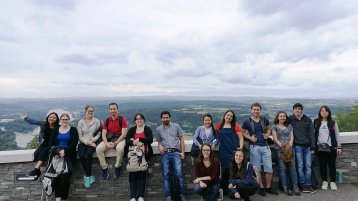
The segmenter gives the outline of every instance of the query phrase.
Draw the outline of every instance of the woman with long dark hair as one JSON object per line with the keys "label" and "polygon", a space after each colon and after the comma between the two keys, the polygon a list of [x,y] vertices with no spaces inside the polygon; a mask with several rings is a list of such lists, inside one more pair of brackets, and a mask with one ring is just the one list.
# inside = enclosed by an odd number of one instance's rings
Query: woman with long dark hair
{"label": "woman with long dark hair", "polygon": [[[331,111],[328,106],[322,106],[318,113],[318,118],[314,119],[315,137],[318,150],[318,156],[320,163],[320,171],[322,179],[322,189],[324,190],[328,189],[328,185],[331,190],[337,190],[336,179],[336,161],[337,155],[342,154],[341,144],[339,138],[339,131],[337,123],[332,119]],[[329,169],[330,183],[328,183],[327,174],[327,165]]]}
{"label": "woman with long dark hair", "polygon": [[222,121],[216,125],[216,131],[218,134],[218,138],[220,143],[219,148],[219,156],[221,163],[221,187],[223,190],[223,194],[228,194],[228,185],[230,170],[230,164],[233,156],[233,152],[238,148],[242,150],[244,141],[240,126],[236,122],[236,117],[234,111],[231,110],[227,110],[224,115]]}
{"label": "woman with long dark hair", "polygon": [[58,127],[59,125],[59,118],[57,113],[53,112],[52,112],[47,115],[46,120],[47,121],[43,121],[35,120],[30,118],[26,115],[22,115],[21,118],[25,120],[27,122],[31,124],[41,126],[40,131],[40,133],[38,137],[39,138],[40,146],[35,150],[34,155],[34,169],[29,172],[28,176],[33,176],[35,181],[37,181],[41,174],[40,168],[44,162],[46,162],[48,158],[49,152],[50,147],[49,146],[50,139],[53,134],[54,129]]}
{"label": "woman with long dark hair", "polygon": [[196,179],[193,181],[194,185],[194,191],[201,195],[203,201],[215,201],[218,199],[220,186],[220,163],[218,159],[214,155],[213,149],[211,149],[211,145],[207,144],[202,144],[199,156],[195,162],[195,169]]}
{"label": "woman with long dark hair", "polygon": [[206,113],[203,117],[203,125],[198,127],[195,132],[193,138],[193,145],[191,151],[191,156],[195,158],[198,157],[201,147],[204,144],[209,144],[212,150],[215,150],[217,143],[218,145],[218,140],[215,139],[216,135],[216,133],[215,129],[213,125],[213,119],[211,115]]}
{"label": "woman with long dark hair", "polygon": [[[143,146],[144,148],[145,159],[149,162],[150,158],[153,153],[151,145],[153,141],[153,136],[151,128],[145,124],[145,116],[141,113],[136,113],[134,117],[135,126],[131,127],[128,131],[126,138],[126,146]],[[144,201],[144,197],[146,182],[146,176],[147,170],[144,171],[130,172],[129,173],[130,193],[131,201]]]}
{"label": "woman with long dark hair", "polygon": [[80,142],[78,146],[78,154],[83,168],[85,172],[85,176],[83,178],[85,187],[88,189],[95,180],[95,178],[92,174],[92,156],[96,149],[96,141],[100,138],[101,134],[101,124],[99,120],[93,116],[94,110],[93,106],[87,105],[85,109],[86,114],[84,118],[80,120],[77,127],[79,135]]}
{"label": "woman with long dark hair", "polygon": [[[293,134],[293,128],[288,122],[288,118],[287,114],[283,111],[278,111],[274,119],[274,124],[271,128],[272,130],[272,134],[275,144],[274,148],[275,152],[279,165],[279,175],[280,183],[284,192],[288,195],[293,195],[293,193],[296,195],[300,195],[300,191],[298,187],[298,181],[295,162],[295,158],[293,148],[294,135]],[[291,189],[289,185],[287,185],[287,172],[288,170],[291,183],[293,188]],[[289,158],[281,157],[281,153],[283,155],[292,156]]]}
{"label": "woman with long dark hair", "polygon": [[229,185],[230,192],[229,193],[229,197],[232,199],[242,199],[246,201],[250,200],[249,196],[250,196],[254,195],[257,189],[258,185],[256,178],[255,180],[255,175],[254,166],[250,163],[246,159],[244,151],[241,149],[234,151],[234,155],[231,164],[230,176]]}
{"label": "woman with long dark hair", "polygon": [[63,173],[56,177],[53,182],[53,187],[55,194],[56,201],[66,200],[68,197],[70,182],[70,178],[73,170],[73,166],[77,158],[77,153],[76,149],[78,142],[78,132],[76,128],[70,125],[70,118],[69,114],[65,113],[60,116],[60,120],[61,124],[54,132],[54,134],[51,138],[49,145],[52,148],[56,146],[60,148],[60,151],[57,152],[58,157],[64,158],[67,163],[68,167],[68,173]]}

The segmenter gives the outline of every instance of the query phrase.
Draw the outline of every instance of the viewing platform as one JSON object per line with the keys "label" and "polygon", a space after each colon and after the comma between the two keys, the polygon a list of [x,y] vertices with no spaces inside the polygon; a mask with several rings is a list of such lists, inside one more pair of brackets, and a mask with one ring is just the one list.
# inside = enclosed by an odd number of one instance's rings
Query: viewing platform
{"label": "viewing platform", "polygon": [[[313,194],[303,194],[300,196],[288,196],[280,192],[279,196],[269,195],[263,197],[257,194],[253,196],[251,200],[255,201],[290,200],[298,201],[302,200],[325,200],[358,201],[358,187],[351,183],[358,183],[358,169],[357,165],[358,159],[358,132],[342,132],[340,138],[342,142],[343,154],[337,157],[337,171],[342,171],[343,175],[343,184],[338,184],[338,191],[324,190],[317,189],[317,193]],[[16,151],[0,151],[0,201],[5,200],[40,200],[42,191],[42,186],[41,182],[27,181],[18,181],[17,178],[27,174],[33,167],[32,160],[34,150],[20,150]],[[70,192],[70,196],[68,200],[97,200],[101,201],[116,200],[129,200],[129,191],[128,174],[125,169],[126,162],[126,158],[123,160],[121,177],[117,180],[113,180],[113,167],[114,161],[113,152],[107,152],[107,159],[110,165],[110,180],[103,180],[101,177],[101,168],[97,159],[93,159],[93,173],[96,179],[91,188],[85,189],[83,182],[83,178],[84,172],[79,162],[76,164],[74,172],[71,178]],[[152,144],[155,155],[152,159],[151,167],[148,170],[146,194],[145,199],[151,201],[164,200],[162,185],[162,179],[160,165],[160,155],[158,155],[157,141]],[[200,197],[193,192],[194,167],[192,164],[192,160],[189,154],[192,143],[192,141],[185,141],[185,146],[186,156],[183,163],[183,170],[185,177],[188,196],[188,200],[200,200]],[[277,166],[274,164],[274,173],[273,186],[278,189],[278,175]],[[319,175],[317,157],[314,157],[314,168]],[[53,195],[50,200],[55,200]],[[226,196],[224,200],[230,200]],[[40,170],[44,171],[44,167]]]}

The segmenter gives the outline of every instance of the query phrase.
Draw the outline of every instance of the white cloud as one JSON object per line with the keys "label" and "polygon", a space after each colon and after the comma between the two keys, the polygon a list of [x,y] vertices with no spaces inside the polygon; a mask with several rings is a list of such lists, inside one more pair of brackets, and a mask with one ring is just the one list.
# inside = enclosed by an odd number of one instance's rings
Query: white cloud
{"label": "white cloud", "polygon": [[358,20],[356,12],[358,5],[355,1],[347,1],[344,5],[337,0],[323,1],[294,1],[284,2],[275,0],[254,4],[249,1],[168,1],[158,0],[149,2],[135,1],[54,1],[32,0],[34,1],[12,1],[0,7],[0,97],[43,97],[137,95],[188,95],[207,96],[218,95],[222,96],[247,95],[293,97],[358,97],[353,91],[358,85],[357,79],[358,33],[358,26],[354,26]]}

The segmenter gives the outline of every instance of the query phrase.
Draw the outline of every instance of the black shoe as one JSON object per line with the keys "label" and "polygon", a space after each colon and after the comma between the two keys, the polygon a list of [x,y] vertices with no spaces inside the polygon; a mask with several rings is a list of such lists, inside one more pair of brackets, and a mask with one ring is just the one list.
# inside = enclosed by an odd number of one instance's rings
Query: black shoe
{"label": "black shoe", "polygon": [[298,187],[299,186],[294,186],[293,189],[293,193],[296,195],[301,195],[300,190]]}
{"label": "black shoe", "polygon": [[294,195],[292,190],[289,189],[287,193],[288,196],[293,196]]}
{"label": "black shoe", "polygon": [[313,186],[308,186],[307,188],[310,192],[311,193],[316,193],[316,190],[311,187]]}
{"label": "black shoe", "polygon": [[259,194],[262,196],[266,196],[265,188],[260,188],[259,190]]}
{"label": "black shoe", "polygon": [[38,181],[38,179],[39,179],[41,175],[41,171],[39,169],[35,168],[29,172],[28,175],[34,178],[34,181]]}
{"label": "black shoe", "polygon": [[302,192],[305,193],[310,193],[312,192],[308,189],[309,188],[305,186],[303,187],[302,188]]}
{"label": "black shoe", "polygon": [[271,187],[270,188],[266,188],[265,191],[271,194],[278,195],[278,192]]}

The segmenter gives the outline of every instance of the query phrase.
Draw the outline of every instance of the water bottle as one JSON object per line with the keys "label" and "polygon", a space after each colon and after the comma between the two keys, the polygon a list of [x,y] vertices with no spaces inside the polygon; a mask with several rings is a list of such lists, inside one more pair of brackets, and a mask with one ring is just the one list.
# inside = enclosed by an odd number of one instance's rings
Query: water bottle
{"label": "water bottle", "polygon": [[338,182],[340,185],[343,181],[343,173],[341,169],[339,169],[338,172]]}

